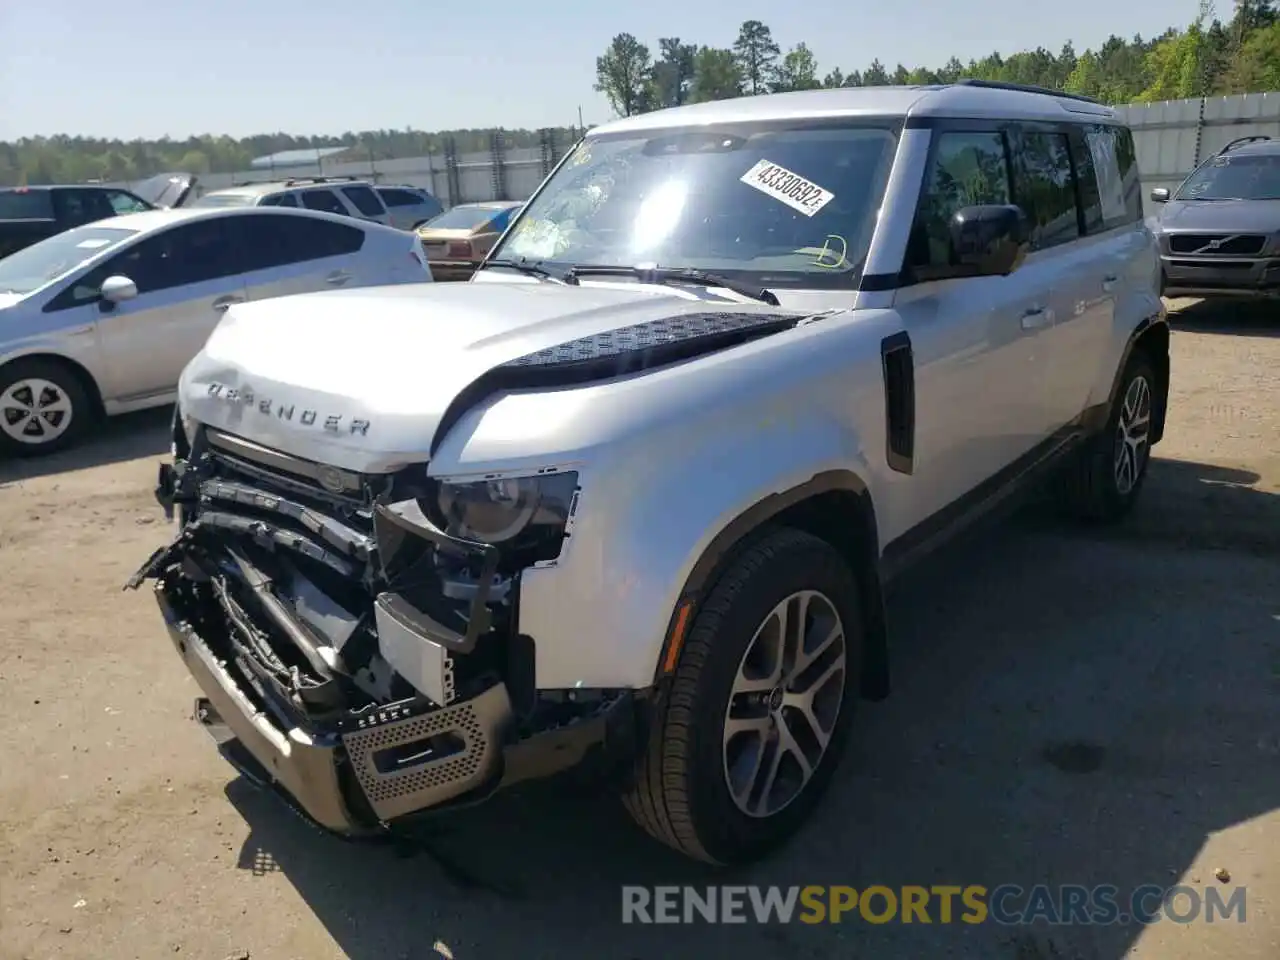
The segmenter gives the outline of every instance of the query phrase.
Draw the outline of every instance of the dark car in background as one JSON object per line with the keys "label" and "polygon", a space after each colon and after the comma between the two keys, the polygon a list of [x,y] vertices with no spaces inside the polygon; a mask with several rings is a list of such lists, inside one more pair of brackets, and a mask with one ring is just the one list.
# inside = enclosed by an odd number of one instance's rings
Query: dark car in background
{"label": "dark car in background", "polygon": [[0,258],[54,235],[79,226],[117,216],[157,209],[182,206],[196,180],[188,174],[160,174],[141,183],[132,191],[118,186],[98,184],[44,185],[0,187]]}
{"label": "dark car in background", "polygon": [[1161,188],[1152,190],[1150,199],[1165,206],[1150,222],[1160,242],[1163,295],[1171,297],[1221,297],[1280,298],[1280,142],[1264,135],[1234,140],[1199,166],[1174,192]]}
{"label": "dark car in background", "polygon": [[456,205],[418,228],[417,233],[423,243],[433,276],[437,280],[468,280],[508,225],[514,213],[523,205],[520,201],[490,201]]}

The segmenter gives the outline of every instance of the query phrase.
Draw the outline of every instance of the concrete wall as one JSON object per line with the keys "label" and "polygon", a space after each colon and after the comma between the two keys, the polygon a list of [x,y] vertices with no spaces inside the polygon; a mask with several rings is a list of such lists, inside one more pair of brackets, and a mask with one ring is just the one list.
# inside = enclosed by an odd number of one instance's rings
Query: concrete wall
{"label": "concrete wall", "polygon": [[408,184],[428,189],[448,208],[459,203],[492,200],[523,200],[528,198],[557,162],[574,145],[565,137],[547,137],[541,147],[513,149],[505,146],[499,134],[489,152],[457,154],[450,151],[424,156],[391,160],[338,162],[321,161],[303,165],[248,170],[231,174],[207,174],[200,177],[199,190],[203,193],[241,183],[279,180],[291,177],[326,176],[356,176],[387,184]]}
{"label": "concrete wall", "polygon": [[1265,135],[1280,139],[1280,92],[1265,93],[1127,105],[1117,109],[1132,130],[1145,195],[1154,187],[1175,188],[1201,162],[1232,140],[1244,136]]}

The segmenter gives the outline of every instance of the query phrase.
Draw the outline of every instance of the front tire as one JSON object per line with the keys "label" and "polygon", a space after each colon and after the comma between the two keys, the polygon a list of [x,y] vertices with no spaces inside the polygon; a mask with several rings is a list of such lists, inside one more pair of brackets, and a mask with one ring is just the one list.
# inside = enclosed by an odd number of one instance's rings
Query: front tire
{"label": "front tire", "polygon": [[634,819],[655,838],[692,858],[719,865],[750,862],[780,846],[800,829],[828,787],[845,746],[858,693],[862,650],[861,614],[856,577],[839,554],[826,542],[800,531],[783,528],[756,541],[737,557],[701,606],[684,643],[670,691],[660,706],[646,750],[623,802]]}
{"label": "front tire", "polygon": [[19,359],[0,370],[0,454],[23,457],[46,455],[67,448],[79,439],[92,417],[91,404],[80,379],[64,364],[38,358],[29,360]]}
{"label": "front tire", "polygon": [[1078,461],[1074,463],[1065,479],[1065,504],[1070,514],[1081,520],[1105,523],[1117,522],[1131,512],[1145,481],[1150,460],[1151,444],[1150,440],[1158,383],[1153,365],[1144,353],[1136,352],[1126,366],[1104,429],[1088,442]]}

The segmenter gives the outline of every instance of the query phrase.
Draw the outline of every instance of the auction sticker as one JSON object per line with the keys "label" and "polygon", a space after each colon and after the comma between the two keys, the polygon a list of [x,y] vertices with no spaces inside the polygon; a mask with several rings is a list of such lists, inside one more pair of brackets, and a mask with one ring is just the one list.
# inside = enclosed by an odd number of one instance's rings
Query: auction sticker
{"label": "auction sticker", "polygon": [[785,204],[806,216],[812,217],[834,198],[834,194],[791,171],[762,158],[740,178],[741,182]]}

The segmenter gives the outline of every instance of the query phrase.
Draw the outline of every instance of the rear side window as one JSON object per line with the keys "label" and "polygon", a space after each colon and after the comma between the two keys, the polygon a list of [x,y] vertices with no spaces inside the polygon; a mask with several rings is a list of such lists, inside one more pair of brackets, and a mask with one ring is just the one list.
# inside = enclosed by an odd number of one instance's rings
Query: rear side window
{"label": "rear side window", "polygon": [[368,217],[379,216],[385,213],[385,208],[373,190],[365,185],[341,187],[343,193],[352,203],[361,214]]}
{"label": "rear side window", "polygon": [[381,196],[387,207],[415,206],[424,202],[422,197],[406,190],[391,188],[380,188],[377,192]]}
{"label": "rear side window", "polygon": [[110,275],[123,275],[133,280],[142,294],[219,279],[241,272],[245,258],[234,242],[224,219],[203,219],[176,226],[142,240],[84,276],[78,286],[95,289]]}
{"label": "rear side window", "polygon": [[94,189],[80,188],[51,190],[55,214],[58,220],[65,225],[72,226],[80,225],[116,216],[116,212],[103,191]]}
{"label": "rear side window", "polygon": [[1128,128],[1111,126],[1095,126],[1085,129],[1085,138],[1093,164],[1099,197],[1104,230],[1141,220],[1143,215],[1139,174],[1132,135]]}
{"label": "rear side window", "polygon": [[1019,136],[1016,155],[1014,193],[1016,202],[1026,210],[1032,224],[1031,245],[1033,250],[1045,249],[1077,239],[1080,235],[1080,228],[1074,174],[1068,138],[1064,133],[1028,133]]}
{"label": "rear side window", "polygon": [[55,216],[49,190],[30,190],[0,190],[0,219],[48,219]]}
{"label": "rear side window", "polygon": [[967,206],[1008,204],[1012,201],[1005,138],[999,131],[985,132],[944,132],[937,137],[925,176],[918,209],[908,244],[906,262],[915,280],[922,282],[950,275],[950,221],[958,211]]}
{"label": "rear side window", "polygon": [[349,212],[335,194],[330,189],[313,189],[302,191],[300,195],[303,206],[309,209],[346,216]]}
{"label": "rear side window", "polygon": [[247,270],[261,270],[358,252],[363,247],[365,232],[357,227],[296,216],[263,214],[230,218],[228,222],[239,247],[248,259]]}
{"label": "rear side window", "polygon": [[279,194],[269,195],[262,200],[260,205],[265,206],[297,207],[298,203],[295,197],[289,193],[281,193]]}
{"label": "rear side window", "polygon": [[1093,154],[1085,135],[1084,130],[1071,134],[1070,143],[1072,157],[1075,167],[1080,206],[1084,219],[1084,228],[1087,235],[1095,234],[1105,230],[1099,185]]}

